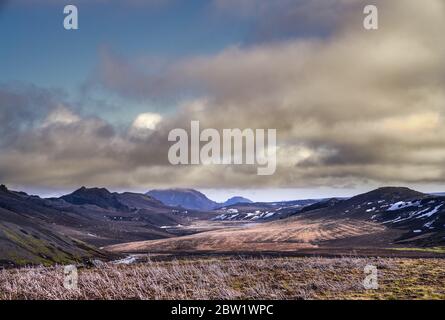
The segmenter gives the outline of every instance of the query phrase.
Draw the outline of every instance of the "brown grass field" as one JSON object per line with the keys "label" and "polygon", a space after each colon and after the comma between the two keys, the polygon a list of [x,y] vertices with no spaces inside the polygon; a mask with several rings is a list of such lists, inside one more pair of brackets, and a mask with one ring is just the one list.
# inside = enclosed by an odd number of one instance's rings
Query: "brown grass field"
{"label": "brown grass field", "polygon": [[[441,259],[369,258],[344,257],[340,258],[251,258],[229,257],[230,258],[191,259],[167,261],[150,261],[128,265],[120,265],[106,264],[100,267],[79,269],[78,289],[65,289],[63,285],[63,267],[46,268],[42,267],[4,270],[0,270],[0,299],[445,299],[445,260]],[[378,278],[379,288],[374,290],[366,290],[362,284],[365,277],[364,268],[368,263],[378,267]]]}
{"label": "brown grass field", "polygon": [[351,219],[308,219],[292,218],[290,219],[253,225],[225,228],[219,228],[186,236],[157,240],[143,241],[119,244],[106,247],[107,250],[114,252],[198,252],[225,252],[229,251],[236,252],[260,252],[265,251],[286,252],[304,249],[318,248],[322,244],[337,240],[348,239],[349,245],[354,245],[352,238],[382,233],[386,228],[376,223]]}

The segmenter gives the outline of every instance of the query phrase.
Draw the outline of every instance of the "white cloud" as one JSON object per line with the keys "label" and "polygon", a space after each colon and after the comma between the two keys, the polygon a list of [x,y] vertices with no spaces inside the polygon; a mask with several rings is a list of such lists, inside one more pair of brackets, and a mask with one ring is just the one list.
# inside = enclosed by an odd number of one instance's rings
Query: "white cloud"
{"label": "white cloud", "polygon": [[159,114],[155,113],[141,113],[143,114],[139,114],[132,124],[132,128],[140,130],[144,130],[148,129],[151,130],[155,130],[157,125],[161,122],[162,118],[163,117]]}
{"label": "white cloud", "polygon": [[147,112],[146,113],[139,114],[133,122],[131,126],[128,131],[129,136],[133,138],[140,139],[146,139],[151,136],[161,122],[163,118],[160,114]]}
{"label": "white cloud", "polygon": [[52,125],[67,125],[72,124],[81,120],[80,117],[75,114],[71,111],[65,106],[61,104],[57,107],[57,108],[50,113],[49,114],[43,123],[43,127],[44,127]]}

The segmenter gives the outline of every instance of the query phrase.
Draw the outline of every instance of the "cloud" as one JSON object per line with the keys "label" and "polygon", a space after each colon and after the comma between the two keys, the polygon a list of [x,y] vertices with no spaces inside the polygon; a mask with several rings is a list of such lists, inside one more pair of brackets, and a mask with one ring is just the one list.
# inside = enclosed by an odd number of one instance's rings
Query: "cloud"
{"label": "cloud", "polygon": [[236,17],[249,21],[253,24],[252,33],[250,36],[250,42],[258,42],[282,40],[297,36],[302,37],[325,37],[333,34],[339,25],[342,25],[344,20],[349,20],[362,11],[364,1],[348,0],[330,0],[332,1],[316,0],[309,1],[303,0],[257,1],[258,0],[214,0],[213,3],[214,8],[225,16]]}
{"label": "cloud", "polygon": [[11,137],[31,128],[44,118],[46,114],[57,107],[57,100],[61,96],[60,92],[42,89],[31,85],[2,85],[0,89],[0,145],[5,142]]}
{"label": "cloud", "polygon": [[42,125],[44,127],[46,127],[57,124],[66,125],[72,124],[80,121],[82,119],[77,115],[75,114],[65,106],[64,105],[60,105],[55,109],[50,112],[44,121]]}
{"label": "cloud", "polygon": [[143,130],[147,129],[152,130],[154,130],[159,123],[161,122],[162,118],[162,116],[158,114],[154,113],[143,113],[139,115],[138,115],[136,119],[134,121],[132,125],[133,128]]}
{"label": "cloud", "polygon": [[148,112],[149,113],[145,113],[139,114],[133,122],[129,130],[129,135],[134,138],[139,139],[146,139],[151,135],[158,125],[162,120],[162,116],[160,114]]}
{"label": "cloud", "polygon": [[[338,0],[341,10],[330,11],[331,5],[321,1],[284,1],[270,7],[254,9],[256,17],[297,11],[296,16],[319,9],[306,25],[314,25],[310,37],[293,36],[229,47],[214,55],[187,57],[166,65],[151,68],[135,59],[119,56],[105,49],[95,79],[97,85],[128,98],[145,99],[175,99],[179,101],[177,112],[159,119],[152,115],[140,115],[127,129],[119,130],[99,118],[83,117],[74,112],[50,117],[63,102],[50,97],[40,100],[46,115],[35,114],[24,107],[6,112],[8,119],[20,120],[22,116],[17,110],[23,110],[26,128],[8,149],[3,149],[0,155],[0,179],[25,183],[69,186],[79,184],[115,186],[191,186],[207,188],[347,186],[371,183],[383,184],[402,183],[419,184],[444,182],[445,138],[444,120],[445,108],[445,45],[442,40],[445,27],[445,4],[440,0],[431,0],[427,6],[415,0],[376,1],[380,14],[380,29],[369,33],[362,28],[363,15],[356,2]],[[275,128],[278,134],[278,166],[275,176],[257,177],[256,169],[249,166],[172,166],[167,163],[168,133],[172,128],[188,128],[191,120],[199,120],[203,128]],[[28,105],[30,100],[5,91],[0,99]],[[218,5],[225,10],[248,7],[258,2],[244,1],[238,6],[226,1]],[[151,134],[135,136],[134,129],[148,128]],[[36,126],[38,120],[58,119],[45,126]],[[317,32],[317,25],[320,29],[333,28],[326,34]]]}

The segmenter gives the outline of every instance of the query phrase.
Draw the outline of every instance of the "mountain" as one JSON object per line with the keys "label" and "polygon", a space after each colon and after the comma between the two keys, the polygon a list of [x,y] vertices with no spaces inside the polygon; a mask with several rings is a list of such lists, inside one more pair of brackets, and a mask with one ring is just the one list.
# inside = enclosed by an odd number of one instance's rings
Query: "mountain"
{"label": "mountain", "polygon": [[21,192],[8,190],[6,186],[0,184],[0,265],[48,264],[59,263],[68,263],[95,258],[106,258],[110,255],[96,248],[123,242],[166,238],[182,235],[186,231],[178,230],[177,226],[189,224],[198,217],[205,219],[215,215],[170,207],[147,195],[127,192],[123,193],[112,193],[103,188],[87,188],[83,187],[70,194],[57,198],[44,199]]}
{"label": "mountain", "polygon": [[[6,266],[10,266],[30,264],[39,264],[68,263],[77,262],[91,258],[105,258],[107,254],[83,242],[68,236],[54,229],[52,223],[55,220],[61,218],[58,211],[52,208],[47,206],[43,200],[34,196],[30,196],[22,192],[9,191],[4,185],[0,185],[0,265]],[[69,224],[75,222],[66,217],[66,223]]]}
{"label": "mountain", "polygon": [[275,202],[239,202],[231,205],[218,208],[217,212],[220,213],[212,220],[219,221],[242,221],[259,222],[284,219],[297,214],[305,209],[312,210],[311,206],[315,206],[319,203],[321,207],[326,205],[320,204],[327,200],[323,199],[303,199],[301,200]]}
{"label": "mountain", "polygon": [[123,204],[118,198],[116,194],[110,193],[107,189],[103,188],[89,188],[81,187],[81,188],[68,195],[62,196],[60,199],[72,204],[77,205],[94,205],[101,208],[106,209],[111,209],[122,210],[124,211],[129,210],[129,207]]}
{"label": "mountain", "polygon": [[158,189],[152,190],[145,194],[148,195],[160,201],[166,205],[170,206],[181,207],[187,209],[206,211],[215,209],[219,205],[217,202],[213,201],[208,198],[202,193],[196,190],[192,189],[174,188],[176,189],[168,189],[162,190]]}
{"label": "mountain", "polygon": [[199,191],[192,189],[176,188],[174,189],[157,189],[147,192],[146,194],[160,201],[166,205],[180,207],[187,209],[205,211],[210,211],[219,208],[238,204],[253,203],[252,201],[244,197],[236,196],[229,199],[223,203],[219,203],[211,200],[205,195]]}
{"label": "mountain", "polygon": [[426,194],[411,190],[407,188],[382,188],[372,192],[359,196],[350,199],[348,212],[344,211],[344,214],[354,216],[360,216],[365,219],[383,224],[389,228],[396,229],[403,231],[403,235],[396,241],[400,243],[413,243],[424,246],[437,245],[443,245],[445,242],[445,197]]}
{"label": "mountain", "polygon": [[[81,217],[85,217],[94,221],[82,225],[82,230],[75,230],[76,235],[85,241],[100,246],[125,241],[129,238],[136,240],[147,239],[154,239],[171,237],[178,234],[174,226],[189,224],[198,217],[206,219],[209,215],[168,206],[148,195],[128,192],[121,193],[111,192],[104,188],[87,188],[83,187],[71,193],[56,199],[48,199],[52,206],[56,206],[61,210],[74,213]],[[179,231],[180,235],[184,231]]]}
{"label": "mountain", "polygon": [[340,218],[353,219],[376,223],[383,226],[389,230],[397,231],[396,236],[390,242],[400,244],[410,244],[424,246],[433,246],[445,244],[445,197],[426,194],[402,187],[384,187],[344,200],[328,207],[305,212],[306,218],[332,218],[336,219]]}
{"label": "mountain", "polygon": [[166,205],[180,207],[187,209],[218,213],[218,215],[213,217],[213,220],[227,220],[236,221],[240,220],[253,221],[257,220],[259,221],[279,219],[285,218],[295,214],[304,207],[318,202],[325,199],[310,199],[275,202],[253,202],[246,198],[238,196],[233,197],[222,203],[218,203],[209,199],[202,193],[193,189],[165,189],[163,190],[151,190],[145,194],[148,195],[160,201]]}
{"label": "mountain", "polygon": [[387,216],[389,213],[387,209],[391,207],[395,204],[415,199],[427,198],[431,196],[403,187],[384,187],[366,193],[360,194],[351,198],[342,200],[334,199],[330,199],[326,205],[322,203],[313,205],[312,208],[308,207],[302,210],[312,213],[316,212],[324,216],[338,216],[338,215],[358,218],[369,219],[377,213]]}
{"label": "mountain", "polygon": [[107,210],[124,211],[128,211],[132,212],[144,209],[145,210],[176,212],[175,208],[164,205],[161,201],[147,195],[143,194],[128,192],[121,193],[111,192],[104,188],[87,188],[83,187],[70,194],[62,196],[59,199],[74,205],[85,206],[95,206]]}
{"label": "mountain", "polygon": [[301,213],[320,209],[329,208],[335,206],[340,202],[343,200],[336,198],[330,198],[332,199],[323,200],[319,201],[312,204],[307,205],[301,208],[301,210],[297,213]]}
{"label": "mountain", "polygon": [[222,206],[229,206],[240,203],[252,203],[254,202],[246,198],[238,196],[236,196],[229,199],[222,204]]}
{"label": "mountain", "polygon": [[440,196],[445,196],[445,192],[440,192],[436,193],[431,193],[431,195]]}
{"label": "mountain", "polygon": [[[128,192],[122,193],[115,193],[117,200],[123,205],[131,209],[142,209],[153,210],[166,209],[166,205],[165,205],[160,201],[154,198],[147,195],[143,194]],[[171,208],[168,209],[171,210]]]}

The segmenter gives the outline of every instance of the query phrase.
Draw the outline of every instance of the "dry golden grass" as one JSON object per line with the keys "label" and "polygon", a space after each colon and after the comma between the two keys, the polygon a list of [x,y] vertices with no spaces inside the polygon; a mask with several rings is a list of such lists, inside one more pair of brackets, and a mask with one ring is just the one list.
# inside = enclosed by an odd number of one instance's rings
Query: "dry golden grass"
{"label": "dry golden grass", "polygon": [[[432,298],[445,299],[445,261],[438,259],[404,259],[346,258],[271,258],[253,259],[231,258],[188,260],[179,260],[167,262],[148,262],[131,265],[118,265],[106,264],[99,268],[79,269],[79,286],[77,290],[68,290],[63,287],[63,267],[18,269],[0,271],[0,299],[7,299],[419,299]],[[363,269],[366,264],[373,264],[378,268],[380,289],[375,290],[365,290],[362,284],[365,274]]]}
{"label": "dry golden grass", "polygon": [[214,252],[231,251],[245,252],[250,251],[256,252],[261,251],[293,251],[305,248],[317,248],[317,242],[342,239],[380,232],[386,228],[375,223],[350,219],[338,219],[334,220],[322,219],[311,220],[295,218],[282,221],[264,223],[251,227],[228,228],[204,232],[182,237],[158,240],[143,241],[119,244],[106,247],[107,250],[115,252],[173,252],[196,251],[210,251]]}

